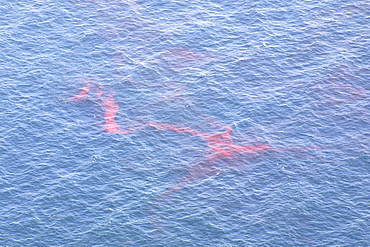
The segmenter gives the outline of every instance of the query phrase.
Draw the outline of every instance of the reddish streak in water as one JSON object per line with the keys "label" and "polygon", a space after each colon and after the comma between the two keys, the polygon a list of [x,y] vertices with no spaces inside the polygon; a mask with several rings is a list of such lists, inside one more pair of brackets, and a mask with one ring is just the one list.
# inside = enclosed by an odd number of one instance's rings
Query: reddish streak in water
{"label": "reddish streak in water", "polygon": [[102,103],[105,108],[105,112],[104,116],[106,123],[105,128],[104,130],[109,133],[128,134],[133,132],[136,130],[125,131],[119,130],[119,126],[115,121],[116,114],[119,109],[119,105],[115,103],[114,98],[112,94],[109,94],[107,98],[108,99],[101,98]]}
{"label": "reddish streak in water", "polygon": [[176,133],[190,134],[198,136],[207,142],[209,149],[208,153],[210,154],[205,160],[193,166],[189,170],[189,175],[183,178],[172,186],[170,187],[164,192],[158,195],[158,197],[163,199],[164,197],[176,192],[183,188],[187,183],[198,179],[202,177],[208,176],[219,173],[219,171],[214,164],[215,160],[225,158],[237,153],[248,154],[255,154],[263,152],[270,149],[270,144],[252,145],[238,145],[233,143],[230,134],[232,130],[232,127],[227,127],[226,131],[220,134],[214,134],[204,133],[185,127],[181,127],[165,124],[150,122],[142,122],[157,130],[168,130],[178,132]]}
{"label": "reddish streak in water", "polygon": [[213,159],[230,156],[234,153],[252,153],[261,152],[265,151],[270,148],[270,144],[252,145],[254,146],[246,145],[238,145],[233,143],[230,134],[233,128],[229,127],[224,133],[218,134],[210,134],[204,133],[194,130],[190,128],[179,127],[167,124],[156,123],[152,122],[142,122],[153,128],[160,130],[169,130],[174,131],[178,133],[187,133],[195,135],[200,137],[206,141],[208,146],[213,153],[208,159]]}
{"label": "reddish streak in water", "polygon": [[[152,122],[141,122],[144,124],[152,128],[163,131],[174,131],[178,133],[195,135],[206,141],[209,150],[206,159],[190,167],[189,174],[173,185],[167,188],[164,192],[157,195],[156,199],[162,199],[180,190],[188,183],[203,177],[218,174],[220,170],[215,165],[215,161],[224,158],[232,156],[234,154],[251,154],[253,155],[264,152],[268,150],[276,151],[280,151],[280,149],[271,149],[269,144],[252,145],[238,145],[233,142],[230,134],[233,128],[227,126],[225,132],[218,134],[204,133],[192,129],[188,127],[180,127],[172,125]],[[118,104],[116,103],[112,94],[108,94],[107,96],[103,96],[104,92],[99,88],[95,88],[95,92],[98,98],[102,103],[105,110],[104,114],[105,122],[105,126],[104,130],[109,133],[126,134],[134,132],[136,130],[123,131],[119,129],[119,125],[114,121],[119,108]],[[86,99],[89,92],[90,84],[88,83],[79,94],[69,99],[78,101]],[[154,223],[156,228],[160,229],[161,228],[155,221]],[[302,148],[291,148],[294,149],[304,149]]]}
{"label": "reddish streak in water", "polygon": [[[176,192],[185,186],[188,182],[196,180],[205,176],[209,176],[214,174],[218,174],[220,170],[215,165],[216,160],[217,160],[229,157],[235,154],[248,154],[255,155],[264,152],[268,150],[272,151],[293,150],[302,150],[307,149],[307,147],[275,148],[270,148],[270,144],[250,145],[239,145],[234,143],[230,134],[233,128],[226,126],[226,130],[222,133],[215,134],[211,133],[205,133],[186,127],[180,127],[168,124],[152,122],[149,122],[141,122],[141,123],[158,130],[165,131],[174,131],[178,133],[195,135],[206,141],[209,150],[207,152],[208,156],[204,160],[199,163],[194,165],[189,168],[189,175],[183,178],[158,196],[162,198]],[[128,131],[121,131],[115,120],[116,115],[119,109],[119,105],[116,103],[112,94],[103,92],[100,88],[94,88],[94,91],[98,99],[101,100],[104,110],[105,125],[104,130],[109,133],[126,134],[133,133],[136,129],[132,129]],[[87,84],[77,96],[70,98],[79,101],[86,98],[91,84]]]}
{"label": "reddish streak in water", "polygon": [[[174,131],[178,133],[191,134],[199,137],[206,141],[209,151],[207,152],[209,155],[206,160],[208,162],[214,161],[214,160],[230,156],[236,153],[249,154],[254,154],[263,152],[267,150],[275,151],[288,150],[297,150],[308,149],[297,147],[280,149],[274,148],[270,148],[270,144],[250,145],[238,145],[233,143],[231,134],[232,128],[227,126],[225,132],[219,134],[203,133],[187,127],[180,127],[168,124],[151,122],[141,122],[144,124],[155,129],[165,131]],[[127,131],[120,130],[119,125],[115,120],[116,115],[119,109],[119,105],[116,103],[112,94],[108,94],[107,96],[103,96],[104,92],[99,88],[95,88],[93,91],[95,92],[98,98],[102,103],[105,110],[104,114],[105,124],[104,130],[109,133],[126,134],[132,133],[136,130],[132,129]],[[78,101],[86,99],[91,85],[87,83],[80,93],[70,99]]]}
{"label": "reddish streak in water", "polygon": [[[100,99],[101,100],[103,105],[105,109],[104,117],[105,119],[105,126],[104,130],[109,133],[128,134],[133,132],[136,130],[123,131],[119,129],[119,125],[115,122],[116,113],[118,112],[119,108],[118,104],[114,101],[114,98],[112,94],[108,94],[108,95],[105,99],[103,96],[103,92],[100,88],[96,87],[94,90],[99,100]],[[86,100],[87,99],[87,95],[90,91],[91,84],[87,83],[82,89],[80,93],[77,95],[73,97],[69,98],[69,100],[73,100],[77,102],[82,100]]]}
{"label": "reddish streak in water", "polygon": [[195,135],[200,135],[203,133],[194,130],[190,128],[184,127],[179,127],[167,124],[164,124],[152,122],[144,122],[142,123],[149,125],[147,126],[151,127],[155,129],[162,130],[169,130],[174,131],[178,133],[187,133]]}
{"label": "reddish streak in water", "polygon": [[69,100],[74,100],[76,102],[80,102],[78,101],[85,100],[87,97],[88,92],[89,94],[90,85],[91,87],[90,83],[87,82],[85,86],[85,87],[82,88],[81,92],[77,95],[68,99]]}

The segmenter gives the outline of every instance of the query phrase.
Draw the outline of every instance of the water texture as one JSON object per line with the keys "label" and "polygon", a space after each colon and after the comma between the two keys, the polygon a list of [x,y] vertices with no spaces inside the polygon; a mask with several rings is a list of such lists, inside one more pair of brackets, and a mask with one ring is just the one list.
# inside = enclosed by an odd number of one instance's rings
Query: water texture
{"label": "water texture", "polygon": [[0,0],[0,246],[370,246],[370,131],[369,37],[370,3],[366,1],[195,1],[83,0],[49,1]]}

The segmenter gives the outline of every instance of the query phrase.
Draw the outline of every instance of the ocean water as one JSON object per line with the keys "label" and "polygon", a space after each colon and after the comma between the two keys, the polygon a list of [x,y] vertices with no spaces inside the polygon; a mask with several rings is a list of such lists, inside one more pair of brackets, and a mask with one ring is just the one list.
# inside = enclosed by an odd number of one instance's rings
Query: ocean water
{"label": "ocean water", "polygon": [[370,246],[370,100],[369,39],[370,3],[366,1],[281,1],[230,1],[78,0],[52,1],[0,0],[0,226],[0,246]]}

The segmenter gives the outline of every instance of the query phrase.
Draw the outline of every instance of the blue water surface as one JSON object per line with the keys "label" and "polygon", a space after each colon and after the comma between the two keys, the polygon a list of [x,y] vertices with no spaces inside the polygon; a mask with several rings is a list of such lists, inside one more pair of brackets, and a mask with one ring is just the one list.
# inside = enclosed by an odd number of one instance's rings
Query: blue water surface
{"label": "blue water surface", "polygon": [[[369,36],[370,6],[368,1],[282,1],[259,0],[255,1],[103,0],[30,1],[22,0],[0,0],[0,246],[370,246],[370,157]],[[252,154],[237,154],[232,157],[210,160],[208,144],[200,136],[145,126],[145,122],[162,123],[207,133],[221,134],[230,126],[234,145],[271,145],[269,150]],[[115,120],[123,130],[135,127],[135,132],[128,135],[104,132],[104,106],[94,93],[89,93],[87,99],[76,102],[68,99],[78,94],[87,82],[111,94],[119,107]],[[185,177],[186,181],[178,191],[163,194],[182,183]]]}

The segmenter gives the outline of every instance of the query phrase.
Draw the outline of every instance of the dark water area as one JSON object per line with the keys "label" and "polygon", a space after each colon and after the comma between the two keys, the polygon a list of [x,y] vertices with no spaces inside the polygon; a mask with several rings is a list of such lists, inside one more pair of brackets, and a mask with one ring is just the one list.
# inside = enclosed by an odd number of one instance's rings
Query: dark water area
{"label": "dark water area", "polygon": [[0,209],[0,246],[370,246],[369,210],[370,178],[369,30],[370,6],[367,1],[253,1],[142,1],[126,0],[10,1],[0,0]]}

